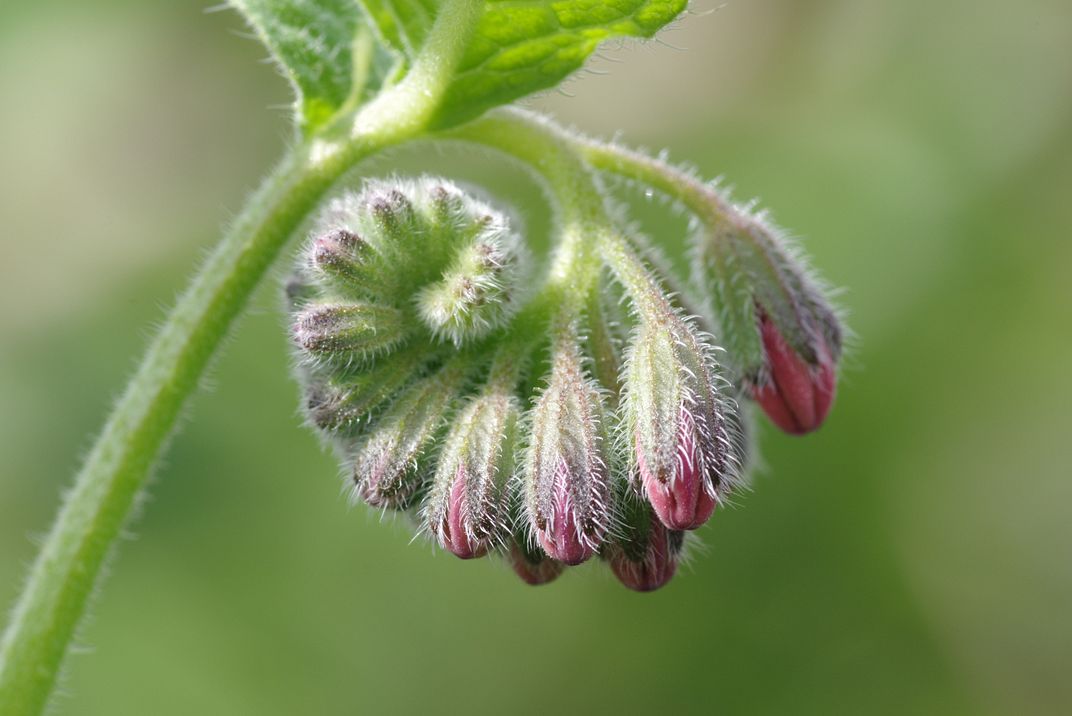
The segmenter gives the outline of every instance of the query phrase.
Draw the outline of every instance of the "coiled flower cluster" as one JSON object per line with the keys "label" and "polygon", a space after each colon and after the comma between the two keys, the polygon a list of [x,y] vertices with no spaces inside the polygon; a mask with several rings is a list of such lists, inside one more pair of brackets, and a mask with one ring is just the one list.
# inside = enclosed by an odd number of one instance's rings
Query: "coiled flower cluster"
{"label": "coiled flower cluster", "polygon": [[[500,554],[529,585],[550,582],[569,567],[599,557],[625,586],[641,591],[657,590],[672,578],[691,536],[742,482],[748,456],[741,396],[752,396],[778,425],[795,434],[816,428],[829,410],[840,341],[836,316],[774,232],[741,212],[736,224],[697,240],[697,278],[715,305],[708,318],[693,316],[682,297],[666,289],[668,276],[628,241],[606,247],[595,291],[582,301],[540,272],[505,214],[443,179],[425,177],[414,181],[378,181],[334,200],[323,210],[287,287],[305,415],[341,454],[354,496],[376,508],[407,512],[439,546],[464,559]],[[734,332],[728,367],[716,363],[714,330]],[[630,309],[614,319],[609,275],[617,277]]]}

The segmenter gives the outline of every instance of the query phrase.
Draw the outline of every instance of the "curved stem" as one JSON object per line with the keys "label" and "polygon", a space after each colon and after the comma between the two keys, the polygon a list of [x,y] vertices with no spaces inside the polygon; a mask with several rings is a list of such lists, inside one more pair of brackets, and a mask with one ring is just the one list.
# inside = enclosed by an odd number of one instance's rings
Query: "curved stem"
{"label": "curved stem", "polygon": [[249,298],[290,237],[335,181],[357,162],[382,149],[419,135],[436,110],[484,5],[477,0],[447,0],[408,76],[358,113],[348,142],[314,141],[296,148],[265,181],[177,303],[112,413],[70,490],[33,566],[0,645],[0,714],[37,714],[45,707],[63,660],[107,556],[190,394],[194,391],[223,338],[227,335]]}
{"label": "curved stem", "polygon": [[732,204],[713,188],[686,171],[661,160],[613,143],[607,143],[571,135],[569,139],[573,147],[594,168],[642,183],[679,202],[708,226],[717,226],[720,222],[733,221],[737,213]]}
{"label": "curved stem", "polygon": [[[310,169],[302,155],[290,156],[268,178],[178,302],[113,411],[68,494],[33,567],[0,648],[0,713],[33,714],[44,708],[61,663],[105,559],[165,441],[171,433],[187,397],[193,392],[218,346],[289,236],[343,169],[342,163]],[[354,151],[355,159],[370,152],[371,146]]]}
{"label": "curved stem", "polygon": [[582,306],[589,301],[589,289],[598,278],[601,262],[605,261],[625,287],[642,315],[653,320],[671,310],[658,281],[616,226],[606,205],[605,194],[596,175],[581,152],[585,145],[566,130],[539,115],[516,109],[503,108],[443,136],[484,144],[519,160],[537,173],[560,214],[562,240],[558,247],[553,266],[551,280],[565,286],[574,305]]}
{"label": "curved stem", "polygon": [[[741,217],[739,211],[713,187],[690,173],[662,160],[614,143],[603,142],[563,131],[563,138],[589,165],[598,170],[641,183],[680,203],[711,231],[716,232],[728,225],[741,229]],[[685,285],[678,283],[671,271],[664,271],[664,279],[668,281],[670,290],[677,296],[677,302],[709,333],[714,332],[704,312],[699,309],[700,304]]]}
{"label": "curved stem", "polygon": [[555,222],[560,238],[553,256],[548,284],[549,288],[573,294],[569,299],[581,306],[586,299],[588,288],[598,275],[601,263],[598,251],[599,236],[606,231],[608,220],[603,195],[598,186],[595,174],[559,136],[560,130],[540,115],[516,109],[505,109],[491,112],[479,119],[440,135],[443,138],[460,140],[489,147],[516,160],[535,174],[556,212]]}

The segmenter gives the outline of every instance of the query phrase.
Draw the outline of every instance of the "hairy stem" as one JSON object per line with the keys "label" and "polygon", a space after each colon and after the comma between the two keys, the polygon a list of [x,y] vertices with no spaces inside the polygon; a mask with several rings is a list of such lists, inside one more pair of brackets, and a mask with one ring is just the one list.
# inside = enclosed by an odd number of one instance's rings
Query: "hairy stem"
{"label": "hairy stem", "polygon": [[669,308],[658,281],[617,227],[607,207],[604,190],[595,173],[582,154],[585,144],[566,130],[539,115],[516,109],[505,109],[496,111],[447,135],[486,145],[521,161],[541,179],[559,213],[562,237],[552,269],[552,281],[565,287],[569,300],[580,307],[590,302],[589,290],[598,281],[601,262],[605,261],[628,291],[643,315],[664,315]]}
{"label": "hairy stem", "polygon": [[283,245],[343,168],[338,166],[309,169],[301,154],[290,157],[269,177],[173,309],[113,411],[68,494],[33,567],[0,648],[0,713],[35,714],[45,705],[65,653],[105,559],[163,445],[171,433],[187,397],[193,392],[218,346]]}
{"label": "hairy stem", "polygon": [[573,147],[594,168],[638,182],[658,191],[673,200],[679,202],[705,224],[709,226],[717,226],[720,222],[732,221],[737,211],[715,189],[687,172],[666,162],[620,145],[571,136],[570,140]]}
{"label": "hairy stem", "polygon": [[549,196],[556,213],[556,229],[560,237],[552,262],[549,285],[576,294],[570,298],[580,306],[587,300],[588,288],[598,277],[600,261],[597,247],[600,233],[606,229],[607,214],[603,196],[594,173],[560,136],[561,130],[541,116],[518,109],[504,109],[494,111],[473,122],[441,135],[449,139],[457,139],[490,147],[518,161],[534,173]]}
{"label": "hairy stem", "polygon": [[359,161],[384,148],[419,135],[440,102],[484,5],[476,0],[447,0],[422,52],[405,78],[356,115],[351,139],[343,143],[314,140],[295,149],[264,182],[174,308],[113,411],[65,499],[36,560],[0,645],[0,714],[39,714],[47,703],[64,658],[108,554],[182,410],[216,352],[255,289],[296,229],[337,179]]}

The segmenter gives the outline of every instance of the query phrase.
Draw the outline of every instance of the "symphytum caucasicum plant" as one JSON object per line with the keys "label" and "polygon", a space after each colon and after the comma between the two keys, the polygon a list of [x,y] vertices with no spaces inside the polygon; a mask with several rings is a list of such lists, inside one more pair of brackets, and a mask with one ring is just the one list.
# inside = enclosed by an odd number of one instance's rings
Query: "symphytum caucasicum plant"
{"label": "symphytum caucasicum plant", "polygon": [[[432,540],[462,559],[501,554],[530,585],[550,582],[570,565],[602,559],[626,587],[645,592],[669,582],[692,534],[744,483],[750,459],[750,402],[787,433],[804,434],[821,426],[833,402],[843,329],[837,312],[798,250],[763,214],[732,202],[718,187],[660,158],[581,136],[510,103],[563,82],[607,38],[650,38],[685,11],[686,0],[543,2],[518,0],[232,0],[295,88],[296,141],[251,199],[175,306],[95,443],[47,536],[0,644],[0,714],[33,714],[42,711],[105,560],[188,398],[257,285],[295,235],[307,235],[286,285],[291,334],[307,421],[339,452],[354,496],[379,509],[408,511]],[[545,189],[556,240],[548,256],[535,255],[496,201],[438,176],[353,180],[349,171],[374,154],[416,140],[477,145],[528,168]],[[691,214],[692,275],[677,277],[629,223],[608,190],[607,179],[621,179],[660,193]]]}

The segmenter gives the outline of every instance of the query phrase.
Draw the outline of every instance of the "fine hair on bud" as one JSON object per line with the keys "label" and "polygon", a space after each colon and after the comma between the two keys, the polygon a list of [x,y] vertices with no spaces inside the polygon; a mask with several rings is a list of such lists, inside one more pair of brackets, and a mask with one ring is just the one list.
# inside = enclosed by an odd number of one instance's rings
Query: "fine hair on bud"
{"label": "fine hair on bud", "polygon": [[464,381],[465,371],[460,360],[450,362],[438,371],[412,385],[402,393],[359,443],[351,461],[354,495],[374,507],[406,509],[423,489],[429,476],[432,448]]}
{"label": "fine hair on bud", "polygon": [[508,538],[507,488],[514,471],[514,451],[521,410],[515,396],[492,390],[470,399],[453,421],[440,453],[434,479],[423,510],[425,526],[443,548],[464,559],[482,556],[489,550],[503,546]]}
{"label": "fine hair on bud", "polygon": [[548,384],[538,398],[532,412],[523,476],[527,518],[535,540],[550,557],[570,565],[580,564],[595,554],[607,534],[612,519],[611,510],[610,472],[605,454],[605,421],[601,392],[585,372],[573,326],[558,326]]}
{"label": "fine hair on bud", "polygon": [[673,310],[668,309],[662,319],[641,321],[629,349],[624,373],[623,424],[622,439],[631,458],[631,472],[663,525],[672,530],[691,530],[702,526],[736,483],[738,473],[731,422],[727,417],[734,407],[721,393],[728,384],[721,378],[705,336]]}
{"label": "fine hair on bud", "polygon": [[671,529],[665,526],[648,504],[634,497],[625,496],[621,510],[623,523],[620,536],[608,543],[604,556],[612,571],[623,585],[635,591],[650,592],[665,586],[675,575],[685,540],[685,532]]}
{"label": "fine hair on bud", "polygon": [[481,337],[506,323],[519,307],[522,269],[527,263],[520,241],[515,234],[510,233],[505,216],[490,211],[483,218],[481,230],[469,244],[460,247],[439,280],[425,286],[416,297],[421,318],[435,335],[459,345],[466,341]]}
{"label": "fine hair on bud", "polygon": [[695,282],[706,287],[737,377],[777,426],[792,434],[803,434],[819,428],[833,403],[844,332],[842,320],[824,285],[810,268],[800,249],[762,214],[755,214],[735,206],[715,226],[703,226],[693,235],[697,254]]}
{"label": "fine hair on bud", "polygon": [[310,303],[297,312],[292,330],[295,343],[313,362],[328,361],[346,366],[366,361],[372,357],[390,351],[402,343],[409,333],[404,314],[396,308],[365,303]]}

